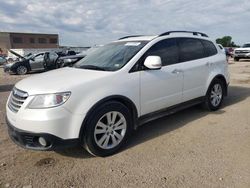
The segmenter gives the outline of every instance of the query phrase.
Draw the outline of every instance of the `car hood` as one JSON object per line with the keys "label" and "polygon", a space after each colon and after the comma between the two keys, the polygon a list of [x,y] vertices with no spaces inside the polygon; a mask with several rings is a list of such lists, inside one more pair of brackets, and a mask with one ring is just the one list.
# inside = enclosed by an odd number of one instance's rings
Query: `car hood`
{"label": "car hood", "polygon": [[100,71],[84,69],[73,68],[69,67],[65,67],[57,70],[53,70],[48,72],[39,74],[34,76],[31,76],[22,80],[15,85],[15,87],[21,90],[28,92],[29,95],[52,93],[70,91],[73,89],[88,83],[98,80],[111,75],[112,73],[113,72],[104,71]]}
{"label": "car hood", "polygon": [[237,48],[235,50],[250,51],[250,48]]}
{"label": "car hood", "polygon": [[17,53],[11,50],[9,50],[9,52],[18,57],[21,58],[26,59],[24,57]]}

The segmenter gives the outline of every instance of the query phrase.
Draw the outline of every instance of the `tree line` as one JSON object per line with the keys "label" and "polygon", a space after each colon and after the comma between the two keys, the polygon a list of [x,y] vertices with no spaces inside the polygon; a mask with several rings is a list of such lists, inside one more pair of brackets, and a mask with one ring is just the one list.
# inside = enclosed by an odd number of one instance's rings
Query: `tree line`
{"label": "tree line", "polygon": [[232,37],[230,36],[225,36],[221,38],[217,38],[216,41],[216,43],[220,44],[224,47],[239,47],[239,45],[237,45],[232,41]]}

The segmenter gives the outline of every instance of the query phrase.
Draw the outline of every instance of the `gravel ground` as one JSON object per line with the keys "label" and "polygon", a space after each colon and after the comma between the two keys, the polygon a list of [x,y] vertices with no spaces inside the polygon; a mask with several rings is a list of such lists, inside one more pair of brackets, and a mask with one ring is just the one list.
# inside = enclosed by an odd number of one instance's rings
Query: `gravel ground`
{"label": "gravel ground", "polygon": [[58,152],[43,152],[27,150],[21,148],[12,143],[8,136],[5,121],[5,104],[10,91],[15,83],[26,76],[6,75],[0,67],[0,187],[89,187],[198,187],[225,187],[250,188],[250,182],[250,65],[250,61],[242,61],[236,63],[230,62],[231,82],[229,89],[229,95],[225,100],[223,108],[216,112],[206,112],[198,107],[194,107],[175,114],[149,123],[141,127],[132,136],[127,146],[119,153],[113,156],[104,158],[93,157],[81,148],[73,148]]}

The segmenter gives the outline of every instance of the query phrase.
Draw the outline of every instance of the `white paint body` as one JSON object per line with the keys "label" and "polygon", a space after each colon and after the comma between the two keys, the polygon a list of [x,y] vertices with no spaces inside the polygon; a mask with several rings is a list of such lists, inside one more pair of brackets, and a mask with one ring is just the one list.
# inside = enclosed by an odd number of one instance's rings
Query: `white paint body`
{"label": "white paint body", "polygon": [[[11,124],[17,128],[26,131],[37,133],[47,133],[52,134],[63,139],[68,139],[79,138],[79,134],[82,124],[87,113],[96,103],[106,97],[117,95],[123,96],[131,100],[134,104],[138,113],[138,117],[165,108],[205,95],[211,81],[217,75],[223,75],[229,84],[229,76],[225,54],[216,46],[218,53],[211,57],[165,66],[158,70],[148,70],[129,73],[130,70],[142,55],[154,44],[164,39],[176,37],[188,37],[199,38],[208,40],[208,38],[198,36],[194,36],[190,34],[177,33],[166,36],[158,37],[153,36],[149,37],[139,37],[124,39],[120,41],[136,41],[149,40],[148,44],[141,49],[124,67],[117,71],[112,72],[108,71],[100,71],[72,68],[64,68],[32,76],[21,81],[15,85],[16,88],[27,92],[29,96],[17,113],[12,112],[6,105],[7,117]],[[72,96],[62,105],[57,107],[45,109],[32,109],[26,108],[35,95],[61,92],[70,91]]]}

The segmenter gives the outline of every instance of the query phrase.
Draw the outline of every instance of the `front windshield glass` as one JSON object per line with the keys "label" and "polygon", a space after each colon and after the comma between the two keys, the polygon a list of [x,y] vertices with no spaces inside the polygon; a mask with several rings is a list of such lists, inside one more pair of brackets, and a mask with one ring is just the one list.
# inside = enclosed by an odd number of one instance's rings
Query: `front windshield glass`
{"label": "front windshield glass", "polygon": [[138,53],[140,49],[145,46],[147,42],[145,41],[137,41],[135,42],[117,42],[105,45],[91,52],[84,58],[75,64],[74,68],[92,69],[96,70],[109,71],[114,71],[118,70],[124,66],[132,57]]}
{"label": "front windshield glass", "polygon": [[29,54],[25,56],[24,57],[24,58],[29,59],[33,58],[35,55],[30,53],[31,54]]}
{"label": "front windshield glass", "polygon": [[243,48],[250,48],[250,43],[249,44],[245,44],[244,43]]}

